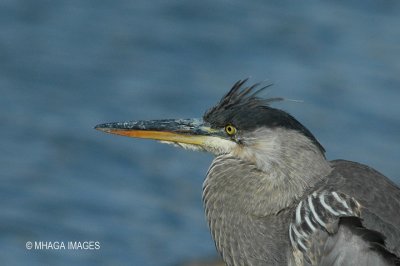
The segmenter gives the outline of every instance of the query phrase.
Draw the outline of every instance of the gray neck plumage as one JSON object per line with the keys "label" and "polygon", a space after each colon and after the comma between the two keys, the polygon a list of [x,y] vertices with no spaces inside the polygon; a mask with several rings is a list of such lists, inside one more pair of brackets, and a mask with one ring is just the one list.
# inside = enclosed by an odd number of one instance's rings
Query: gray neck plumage
{"label": "gray neck plumage", "polygon": [[[254,214],[265,215],[278,212],[300,198],[306,189],[311,187],[322,178],[328,175],[331,169],[321,150],[308,138],[297,131],[278,128],[273,129],[261,128],[238,138],[240,143],[230,153],[217,156],[210,167],[204,186],[205,191],[209,186],[213,188],[214,197],[225,197],[229,198],[233,193],[244,200],[242,204],[244,208],[253,210]],[[226,191],[229,195],[223,195]],[[235,197],[232,201],[239,199]]]}
{"label": "gray neck plumage", "polygon": [[[285,213],[285,209],[301,198],[304,192],[330,173],[331,169],[323,154],[313,141],[297,131],[278,128],[272,129],[262,128],[237,138],[239,143],[230,153],[217,156],[210,167],[203,188],[203,196],[208,222],[219,251],[227,256],[232,256],[234,248],[229,247],[229,239],[240,242],[240,236],[236,235],[238,231],[247,231],[242,227],[247,224],[256,222],[259,218],[266,219],[271,219],[283,226],[280,230],[276,229],[274,234],[286,234],[288,229],[277,219],[278,213]],[[272,241],[278,239],[271,233]],[[257,250],[254,246],[251,250]],[[242,244],[244,246],[253,244]],[[225,244],[220,242],[225,240]]]}

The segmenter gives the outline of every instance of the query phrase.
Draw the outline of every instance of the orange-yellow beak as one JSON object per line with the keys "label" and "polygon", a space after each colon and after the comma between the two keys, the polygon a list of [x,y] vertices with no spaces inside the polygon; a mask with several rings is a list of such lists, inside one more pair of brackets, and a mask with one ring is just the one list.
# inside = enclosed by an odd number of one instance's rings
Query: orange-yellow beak
{"label": "orange-yellow beak", "polygon": [[208,137],[213,136],[217,136],[222,137],[223,135],[221,130],[215,129],[205,125],[202,120],[196,119],[170,119],[166,120],[160,120],[138,121],[108,123],[96,125],[95,129],[108,133],[131,137],[138,138],[152,139],[161,141],[165,141],[177,143],[191,144],[192,145],[203,146]]}

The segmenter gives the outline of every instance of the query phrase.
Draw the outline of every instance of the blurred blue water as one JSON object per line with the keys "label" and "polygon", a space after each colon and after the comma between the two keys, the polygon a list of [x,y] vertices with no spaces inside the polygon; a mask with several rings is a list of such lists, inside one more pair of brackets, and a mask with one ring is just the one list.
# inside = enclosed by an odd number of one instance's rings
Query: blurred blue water
{"label": "blurred blue water", "polygon": [[[251,76],[253,81],[268,79],[276,84],[268,95],[303,100],[303,103],[285,102],[277,105],[293,114],[312,131],[326,148],[328,159],[344,158],[369,164],[399,183],[400,83],[400,2],[350,1],[301,3],[289,1],[270,2],[260,1],[123,1],[19,1],[3,0],[0,4],[0,123],[0,165],[1,169],[0,202],[0,261],[7,265],[173,265],[195,258],[216,256],[203,213],[201,199],[202,181],[212,157],[206,154],[191,153],[152,142],[109,136],[92,130],[95,124],[108,121],[185,117],[199,117],[238,79]],[[41,240],[54,241],[100,241],[101,249],[96,251],[44,250],[25,250],[25,242]]]}

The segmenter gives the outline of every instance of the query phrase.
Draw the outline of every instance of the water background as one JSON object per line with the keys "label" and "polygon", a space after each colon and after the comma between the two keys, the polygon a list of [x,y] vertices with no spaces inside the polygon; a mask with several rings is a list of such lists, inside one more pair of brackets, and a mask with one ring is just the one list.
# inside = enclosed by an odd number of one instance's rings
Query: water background
{"label": "water background", "polygon": [[[107,135],[93,130],[94,125],[104,122],[144,119],[199,117],[223,95],[237,79],[249,77],[255,82],[267,79],[275,84],[265,96],[278,96],[304,101],[300,103],[289,101],[275,105],[290,112],[309,128],[326,148],[328,159],[343,158],[357,161],[373,166],[399,184],[400,132],[400,1],[328,1],[310,2],[290,1],[165,1],[91,0],[27,1],[2,0],[0,4],[0,210],[0,260],[2,265],[174,265],[197,258],[213,258],[216,254],[204,217],[201,199],[201,185],[212,156],[178,149],[154,142]],[[25,250],[26,241],[99,241],[102,249],[94,251],[46,250]]]}

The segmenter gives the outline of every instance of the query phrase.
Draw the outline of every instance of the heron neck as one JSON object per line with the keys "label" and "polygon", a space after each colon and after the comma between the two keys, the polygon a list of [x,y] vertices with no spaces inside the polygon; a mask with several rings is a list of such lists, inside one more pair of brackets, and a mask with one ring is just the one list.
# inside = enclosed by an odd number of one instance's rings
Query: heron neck
{"label": "heron neck", "polygon": [[[305,181],[293,181],[292,178],[299,178],[291,173],[288,177],[285,169],[274,168],[269,172],[262,171],[252,164],[228,155],[216,157],[207,174],[203,187],[203,198],[207,220],[217,248],[228,265],[275,265],[278,261],[280,266],[286,264],[289,245],[285,242],[288,237],[288,225],[291,206],[304,192],[307,187],[313,185],[312,180],[317,180],[317,170],[301,170],[302,174],[309,174],[313,176]],[[264,234],[267,230],[270,234]]]}
{"label": "heron neck", "polygon": [[[208,173],[213,172],[213,165],[230,157],[236,158],[236,162],[231,165],[224,166],[227,176],[219,177],[218,181],[214,178],[213,182],[220,182],[224,182],[224,178],[228,180],[226,186],[233,190],[238,189],[243,193],[243,187],[246,187],[246,192],[256,202],[265,201],[265,204],[257,207],[254,211],[261,215],[277,212],[288,206],[303,195],[304,191],[313,186],[317,182],[329,174],[332,169],[320,149],[314,142],[299,132],[292,130],[287,130],[280,128],[272,129],[263,128],[253,131],[248,135],[242,137],[242,145],[238,145],[231,154],[216,158]],[[240,185],[236,188],[230,187],[233,181]],[[236,165],[240,165],[240,169],[235,169]],[[232,169],[227,170],[228,166]]]}

